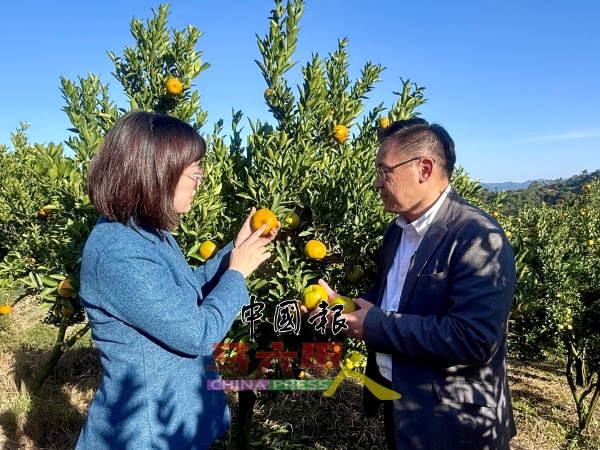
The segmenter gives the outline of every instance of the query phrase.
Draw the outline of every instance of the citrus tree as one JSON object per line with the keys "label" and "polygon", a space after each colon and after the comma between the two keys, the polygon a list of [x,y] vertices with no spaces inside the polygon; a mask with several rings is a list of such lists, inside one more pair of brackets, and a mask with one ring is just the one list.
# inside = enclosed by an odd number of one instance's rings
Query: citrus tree
{"label": "citrus tree", "polygon": [[521,247],[527,249],[525,257],[521,259],[517,258],[520,283],[512,315],[512,329],[511,342],[513,350],[522,357],[541,359],[551,356],[564,356],[567,362],[565,374],[575,402],[578,416],[578,431],[582,433],[588,429],[600,397],[600,332],[597,326],[600,315],[600,253],[598,247],[598,240],[600,236],[600,204],[599,181],[585,184],[580,193],[556,205],[522,209],[512,223]]}
{"label": "citrus tree", "polygon": [[[266,376],[281,378],[291,375],[276,357],[266,372],[258,352],[280,349],[298,354],[298,360],[292,361],[292,375],[298,378],[323,376],[322,367],[337,369],[341,360],[329,350],[311,359],[300,358],[307,342],[343,342],[346,349],[363,351],[360,341],[344,341],[343,334],[322,333],[314,329],[304,317],[299,333],[277,331],[276,320],[278,308],[285,300],[300,300],[306,288],[323,278],[340,294],[352,297],[365,292],[375,281],[377,260],[384,229],[392,217],[384,212],[373,186],[378,131],[392,121],[414,117],[419,106],[425,102],[424,89],[411,82],[402,80],[391,104],[386,109],[383,102],[367,110],[365,100],[380,78],[383,66],[369,62],[365,63],[358,78],[352,81],[348,74],[347,39],[340,40],[332,52],[324,57],[316,54],[300,68],[302,85],[290,86],[288,79],[296,63],[293,59],[304,5],[302,1],[277,2],[269,18],[269,33],[257,39],[260,57],[257,63],[265,81],[264,99],[273,118],[267,120],[249,120],[250,130],[244,147],[237,131],[241,116],[234,115],[234,133],[227,155],[218,136],[211,136],[212,149],[228,159],[227,170],[220,169],[222,190],[220,199],[226,207],[231,218],[222,217],[217,220],[217,230],[234,230],[229,225],[253,206],[272,210],[284,225],[272,247],[273,258],[255,272],[248,282],[250,291],[264,307],[251,339],[249,335],[250,324],[241,315],[222,344],[234,347],[226,355],[234,358],[243,344],[245,356],[249,359],[247,377]],[[238,448],[247,448],[247,435],[255,397],[253,391],[239,391]],[[452,181],[467,199],[476,200],[478,185],[460,168]],[[224,233],[216,238],[233,237]]]}

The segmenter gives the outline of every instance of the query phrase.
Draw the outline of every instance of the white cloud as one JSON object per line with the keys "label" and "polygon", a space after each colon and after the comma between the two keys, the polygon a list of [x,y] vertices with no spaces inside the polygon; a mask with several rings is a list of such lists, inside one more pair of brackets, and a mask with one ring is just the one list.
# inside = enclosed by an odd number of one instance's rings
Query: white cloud
{"label": "white cloud", "polygon": [[545,141],[566,140],[586,138],[592,137],[600,135],[600,128],[590,129],[578,130],[564,133],[560,134],[542,136],[531,138],[530,141]]}

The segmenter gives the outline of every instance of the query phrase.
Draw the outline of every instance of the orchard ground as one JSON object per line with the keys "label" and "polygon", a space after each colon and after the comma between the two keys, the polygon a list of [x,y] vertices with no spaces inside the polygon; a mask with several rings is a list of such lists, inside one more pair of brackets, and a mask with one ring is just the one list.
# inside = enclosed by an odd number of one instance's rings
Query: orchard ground
{"label": "orchard ground", "polygon": [[[26,297],[18,302],[9,316],[0,317],[0,449],[70,449],[74,447],[89,406],[101,377],[101,369],[97,349],[92,345],[89,334],[83,339],[59,361],[54,373],[35,397],[19,392],[21,380],[29,378],[47,357],[54,343],[56,328],[41,322],[45,314],[34,297]],[[271,392],[266,395],[278,395],[278,402],[257,402],[252,424],[251,439],[254,448],[285,449],[297,448],[327,450],[383,448],[384,441],[382,416],[371,419],[363,418],[361,412],[361,384],[346,379],[332,398],[325,398],[320,391]],[[597,411],[588,437],[574,439],[575,415],[573,400],[564,379],[564,362],[526,363],[511,358],[509,362],[509,377],[519,435],[511,442],[514,450],[574,449],[595,450],[600,449],[600,412]],[[232,449],[237,403],[235,394],[228,393],[234,421],[229,432],[211,448],[218,450]]]}

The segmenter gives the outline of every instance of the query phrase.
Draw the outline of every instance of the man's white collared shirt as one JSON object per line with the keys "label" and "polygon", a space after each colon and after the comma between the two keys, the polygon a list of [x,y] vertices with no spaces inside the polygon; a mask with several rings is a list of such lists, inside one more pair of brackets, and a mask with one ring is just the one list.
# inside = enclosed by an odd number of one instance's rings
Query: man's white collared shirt
{"label": "man's white collared shirt", "polygon": [[[449,185],[436,202],[425,214],[415,221],[409,224],[399,216],[396,219],[396,224],[403,229],[400,244],[395,253],[392,264],[387,275],[381,306],[382,310],[396,313],[398,309],[400,298],[404,284],[412,259],[418,248],[426,232],[446,198],[451,188]],[[383,377],[392,382],[392,358],[391,354],[376,352],[376,358],[379,370]]]}

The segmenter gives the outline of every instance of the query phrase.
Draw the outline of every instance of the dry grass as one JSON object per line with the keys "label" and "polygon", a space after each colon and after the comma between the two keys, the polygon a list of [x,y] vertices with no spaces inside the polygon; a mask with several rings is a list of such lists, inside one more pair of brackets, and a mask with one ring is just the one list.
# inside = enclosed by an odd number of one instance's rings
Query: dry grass
{"label": "dry grass", "polygon": [[[101,369],[96,349],[89,344],[89,339],[63,356],[54,373],[36,397],[20,392],[21,380],[28,380],[48,355],[55,335],[55,328],[38,323],[45,312],[38,310],[34,299],[28,298],[18,303],[8,317],[0,317],[0,450],[51,449],[65,450],[74,448],[89,405],[100,380]],[[345,380],[332,398],[325,398],[317,391],[271,392],[260,398],[255,408],[250,440],[255,448],[336,450],[385,448],[382,416],[371,419],[363,419],[361,411],[361,386],[353,380]],[[576,421],[575,407],[563,375],[564,365],[560,362],[527,364],[512,360],[509,363],[509,378],[519,433],[512,443],[513,450],[577,449],[584,450],[600,450],[600,411],[596,412],[590,435],[585,438],[577,438],[574,432]],[[233,449],[237,403],[235,394],[229,397],[234,423],[226,435],[213,445],[214,450]]]}
{"label": "dry grass", "polygon": [[[260,398],[255,407],[250,440],[257,448],[294,448],[326,450],[336,450],[385,448],[383,416],[367,419],[362,416],[362,385],[355,381],[347,379],[343,381],[334,395],[327,399],[318,391],[271,392]],[[229,396],[232,409],[233,422],[229,432],[210,448],[216,450],[224,450],[233,448],[237,403],[236,396]]]}
{"label": "dry grass", "polygon": [[564,373],[565,369],[564,362],[558,361],[532,364],[511,360],[509,364],[509,382],[514,404],[515,416],[519,433],[513,441],[514,447],[528,450],[577,449],[596,450],[600,449],[600,409],[596,410],[588,435],[581,437],[577,436],[575,429],[577,421],[576,409],[572,395],[567,385]]}

